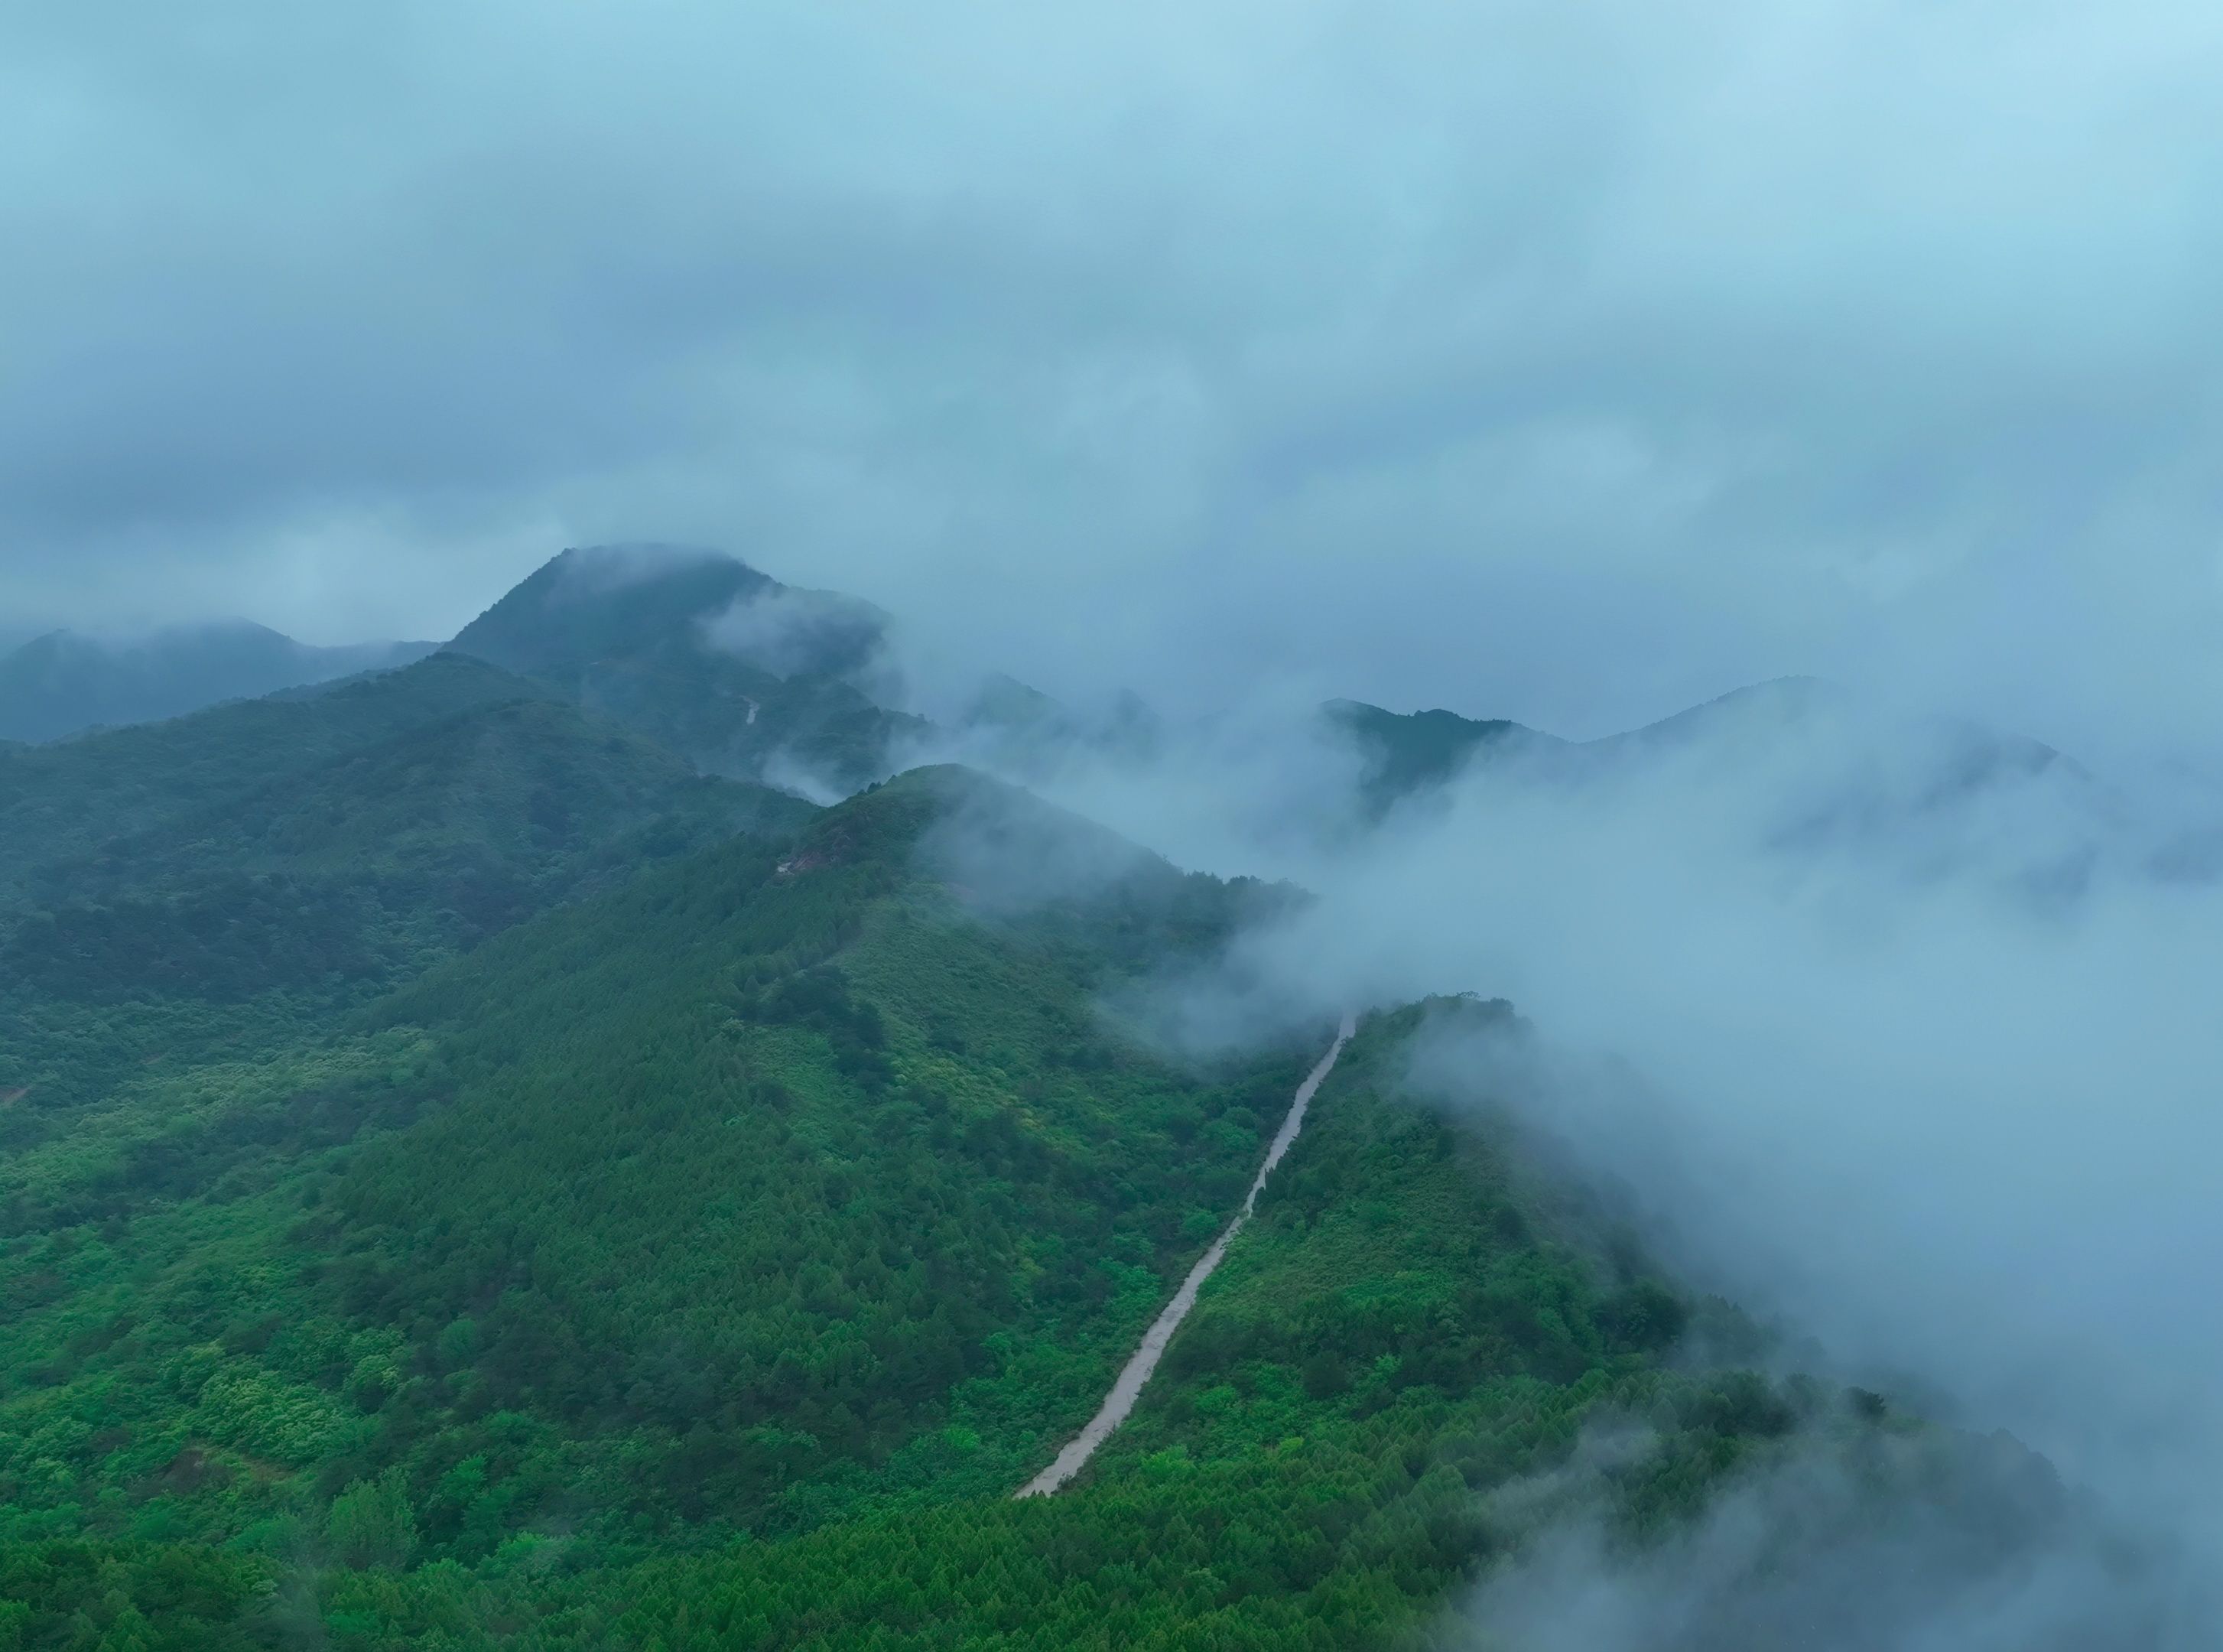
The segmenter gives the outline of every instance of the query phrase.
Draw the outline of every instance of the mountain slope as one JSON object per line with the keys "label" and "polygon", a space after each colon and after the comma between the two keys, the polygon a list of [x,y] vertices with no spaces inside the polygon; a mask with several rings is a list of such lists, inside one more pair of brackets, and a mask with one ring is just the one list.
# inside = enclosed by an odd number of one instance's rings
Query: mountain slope
{"label": "mountain slope", "polygon": [[1441,710],[1401,716],[1351,702],[1332,703],[1323,713],[1357,750],[1364,765],[1358,802],[1376,821],[1397,807],[1443,802],[1463,775],[1480,777],[1479,801],[1524,792],[1531,801],[1576,800],[1663,821],[1704,820],[1741,853],[1855,855],[1917,881],[1967,874],[2022,899],[2073,900],[2103,869],[2136,878],[2205,875],[2199,842],[2164,819],[2144,820],[2075,760],[2042,742],[1950,717],[1908,714],[1817,678],[1785,678],[1750,685],[1641,728],[1583,742],[1561,741],[1508,722],[1470,721]]}
{"label": "mountain slope", "polygon": [[95,726],[117,726],[175,717],[224,701],[255,697],[287,688],[400,666],[431,652],[432,643],[372,643],[337,647],[313,647],[249,621],[171,629],[135,642],[110,644],[61,630],[36,638],[0,658],[0,739],[34,742],[54,740]]}
{"label": "mountain slope", "polygon": [[450,648],[526,675],[572,678],[593,662],[658,646],[728,610],[738,601],[771,593],[776,583],[737,560],[715,552],[663,545],[592,546],[566,550],[516,585],[453,639]]}
{"label": "mountain slope", "polygon": [[[1533,1525],[1572,1510],[1640,1548],[1678,1532],[1720,1487],[1814,1453],[1857,1464],[1874,1490],[1867,1519],[1927,1497],[2011,1570],[2061,1516],[2059,1491],[2011,1448],[1982,1459],[1860,1397],[1683,1364],[1685,1323],[1749,1332],[1658,1278],[1484,1122],[1445,1119],[1407,1089],[1408,1041],[1442,1016],[1502,1025],[1503,1007],[1444,1002],[1370,1020],[1131,1421],[1067,1491],[1021,1503],[1010,1496],[1089,1414],[1141,1328],[1235,1205],[1316,1041],[1204,1071],[1156,1053],[1100,1010],[1137,977],[1194,967],[1288,893],[1194,875],[978,775],[918,770],[815,816],[787,842],[732,836],[502,932],[315,1037],[153,1074],[136,1112],[110,1105],[0,1161],[0,1592],[36,1637],[128,1630],[151,1644],[603,1648],[1364,1647],[1422,1632],[1463,1587],[1516,1561]],[[1617,1416],[1649,1425],[1649,1442],[1601,1475],[1578,1445]],[[473,715],[525,722],[576,714],[530,699]]]}
{"label": "mountain slope", "polygon": [[[1407,1081],[1414,1047],[1449,1020],[1505,1035],[1505,1007],[1446,999],[1370,1016],[1130,1422],[1059,1496],[1011,1498],[1093,1409],[1138,1333],[1232,1209],[1327,1031],[1209,1063],[1174,1056],[1121,1016],[1306,898],[1289,888],[1187,874],[1111,832],[959,768],[914,770],[824,810],[696,766],[872,778],[904,731],[862,686],[879,618],[697,553],[566,553],[459,638],[508,663],[445,652],[403,670],[43,747],[0,749],[0,1646],[412,1648],[1357,1647],[1419,1642],[1471,1587],[1518,1575],[1533,1540],[1566,1521],[1605,1533],[1615,1560],[1670,1567],[1721,1496],[1798,1494],[1752,1573],[1797,1575],[1804,1557],[1911,1528],[1982,1589],[2038,1568],[2074,1500],[2012,1441],[1973,1442],[1898,1417],[1883,1399],[1710,1365],[1768,1351],[1737,1315],[1656,1276],[1603,1200],[1561,1187],[1480,1096],[1450,1116]],[[1542,736],[1434,712],[1406,718],[1345,702],[1328,712],[1375,750],[1378,810]],[[1094,736],[1030,690],[998,684],[979,721],[1022,749]],[[1797,1627],[1754,1636],[1729,1619],[1706,1644],[1788,1644]]]}
{"label": "mountain slope", "polygon": [[771,779],[829,795],[841,795],[889,772],[899,746],[924,734],[923,721],[878,704],[860,684],[878,651],[888,617],[856,599],[784,586],[722,553],[665,545],[617,545],[568,549],[514,588],[456,637],[450,647],[524,674],[655,738],[713,772]]}
{"label": "mountain slope", "polygon": [[0,955],[52,995],[112,994],[145,989],[219,999],[319,978],[330,971],[382,974],[422,952],[461,949],[605,877],[632,871],[726,832],[789,830],[809,815],[809,805],[751,786],[702,777],[662,749],[559,704],[527,699],[466,709],[101,845],[91,854],[39,867],[28,896],[40,918],[18,926]]}
{"label": "mountain slope", "polygon": [[1780,758],[1786,748],[1817,744],[1833,747],[1859,741],[1894,744],[1923,766],[1926,802],[1937,803],[2056,772],[2089,780],[2081,767],[2058,750],[2029,737],[1989,729],[1963,719],[1895,713],[1826,679],[1793,676],[1753,684],[1635,729],[1586,743],[1584,749],[1603,758],[1656,755],[1706,745],[1723,747],[1757,761]]}
{"label": "mountain slope", "polygon": [[[1428,1464],[1442,1429],[1430,1409],[1502,1354],[1496,1395],[1568,1393],[1545,1417],[1578,1417],[1672,1325],[1629,1311],[1445,1184],[1445,1153],[1398,1151],[1332,1233],[1431,1233],[1388,1279],[1363,1250],[1341,1264],[1382,1305],[1311,1350],[1367,1368],[1320,1390],[1362,1420],[1305,1449],[1213,1397],[1256,1365],[1256,1338],[1178,1342],[1167,1414],[1049,1506],[1008,1500],[1087,1412],[1165,1292],[1233,1208],[1313,1046],[1212,1075],[1171,1067],[1098,1018],[1093,1003],[1127,972],[1209,955],[1260,894],[1193,877],[975,776],[918,772],[826,812],[784,850],[736,839],[503,935],[387,1001],[323,1054],[288,1057],[246,1098],[213,1099],[135,1165],[74,1195],[101,1244],[65,1243],[81,1156],[50,1151],[12,1170],[7,1208],[47,1212],[0,1263],[18,1325],[0,1360],[0,1467],[19,1487],[0,1537],[24,1542],[105,1506],[112,1541],[230,1540],[239,1593],[273,1572],[310,1591],[326,1633],[412,1644],[438,1617],[470,1644],[690,1644],[664,1614],[682,1605],[715,1644],[842,1645],[869,1621],[1027,1632],[1020,1644],[1272,1644],[1314,1617],[1357,1644],[1428,1609],[1478,1552]],[[1380,1367],[1405,1292],[1426,1311],[1492,1246],[1502,1258],[1470,1312],[1497,1342],[1390,1381]],[[1108,1604],[1087,1586],[1112,1552],[1137,1556],[1130,1585]],[[392,1571],[409,1561],[481,1567],[477,1602],[442,1594],[455,1570]],[[1203,1416],[1217,1444],[1170,1458],[1165,1428]],[[1319,1157],[1307,1184],[1324,1219],[1347,1205]],[[556,1574],[520,1562],[560,1541],[577,1559]],[[999,1532],[1011,1547],[993,1570],[966,1572]],[[377,1595],[358,1596],[349,1567],[385,1569]],[[1418,1203],[1402,1185],[1419,1164],[1439,1166]],[[639,1562],[645,1542],[704,1559]],[[1548,1422],[1532,1448],[1548,1455],[1571,1425]],[[299,1571],[303,1518],[324,1556]],[[1376,1035],[1368,1071],[1394,1062],[1394,1041]]]}
{"label": "mountain slope", "polygon": [[477,706],[552,697],[549,691],[475,659],[438,653],[411,666],[304,695],[283,695],[211,708],[172,722],[113,730],[49,746],[0,749],[0,900],[20,893],[26,880],[41,865],[91,854],[102,843],[200,810],[219,808],[251,791],[277,784],[350,750]]}
{"label": "mountain slope", "polygon": [[[960,773],[924,772],[831,810],[786,850],[738,838],[497,937],[394,998],[324,1053],[281,1056],[240,1101],[213,1093],[147,1153],[111,1170],[60,1141],[12,1169],[5,1201],[35,1239],[0,1264],[24,1312],[0,1373],[0,1459],[26,1465],[52,1418],[105,1410],[129,1436],[69,1447],[66,1479],[16,1506],[16,1531],[42,1530],[70,1501],[197,1466],[128,1525],[224,1539],[392,1472],[403,1476],[425,1553],[479,1560],[524,1530],[809,1526],[858,1502],[957,1484],[987,1491],[1015,1479],[1093,1391],[1244,1182],[1300,1055],[1220,1076],[1186,1074],[1093,1019],[1090,997],[1116,967],[1092,936],[1162,935],[1153,955],[1211,945],[1246,898],[1143,856],[1059,910],[974,916],[913,857],[952,806],[1021,814],[1020,831],[1056,836],[1069,826]],[[116,1236],[91,1255],[51,1237],[78,1210]],[[314,1094],[284,1105],[288,1073],[315,1074]]]}
{"label": "mountain slope", "polygon": [[[1445,1611],[1475,1584],[1516,1573],[1529,1539],[1562,1519],[1603,1521],[1632,1566],[1667,1559],[1692,1515],[1725,1489],[1784,1485],[1809,1498],[1768,1559],[1798,1583],[1812,1558],[1917,1532],[1963,1601],[2008,1588],[2081,1517],[2043,1465],[2007,1441],[1971,1440],[1898,1420],[1874,1397],[1733,1371],[1679,1371],[1665,1357],[1695,1307],[1631,1264],[1598,1257],[1564,1225],[1561,1201],[1498,1140],[1418,1107],[1401,1080],[1407,1040],[1432,1017],[1502,1018],[1498,1007],[1443,1003],[1375,1020],[1352,1048],[1353,1069],[1319,1096],[1321,1116],[1206,1299],[1135,1417],[1072,1490],[1025,1501],[960,1470],[735,1543],[565,1573],[520,1568],[326,1574],[319,1597],[324,1624],[348,1624],[367,1647],[403,1647],[437,1632],[461,1646],[837,1649],[1321,1648],[1475,1644],[1475,1627]],[[1886,1594],[1847,1605],[1886,1638],[1933,1603]],[[1768,1609],[1765,1587],[1736,1586],[1718,1603],[1730,1636]],[[993,1450],[968,1428],[941,1431],[945,1464]],[[1618,1452],[1582,1448],[1585,1436],[1625,1441]],[[1786,1644],[1784,1634],[1710,1643]],[[2083,1629],[2111,1623],[2100,1602]]]}
{"label": "mountain slope", "polygon": [[478,662],[443,654],[406,670],[305,697],[229,705],[174,721],[0,756],[0,777],[14,783],[0,809],[9,828],[0,894],[0,1090],[36,1096],[12,1121],[16,1139],[47,1127],[53,1107],[102,1095],[150,1060],[189,1061],[212,1049],[281,1040],[522,918],[738,830],[780,838],[811,815],[809,804],[744,783],[702,778],[678,757]]}
{"label": "mountain slope", "polygon": [[1360,787],[1364,808],[1377,818],[1399,803],[1449,784],[1479,756],[1487,753],[1529,753],[1565,744],[1508,720],[1472,720],[1440,709],[1399,715],[1362,702],[1338,699],[1321,707],[1321,716],[1329,727],[1357,747],[1366,766]]}

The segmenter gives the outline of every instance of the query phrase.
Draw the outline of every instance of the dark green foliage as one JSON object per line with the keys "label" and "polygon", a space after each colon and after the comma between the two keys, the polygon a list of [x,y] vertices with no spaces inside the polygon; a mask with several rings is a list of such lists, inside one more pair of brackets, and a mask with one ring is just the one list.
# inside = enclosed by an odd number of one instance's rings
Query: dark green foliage
{"label": "dark green foliage", "polygon": [[1609,1337],[1618,1344],[1642,1349],[1658,1349],[1671,1346],[1680,1337],[1691,1316],[1685,1304],[1654,1280],[1639,1280],[1607,1300],[1598,1310],[1599,1323]]}
{"label": "dark green foliage", "polygon": [[[19,764],[16,816],[78,825],[58,837],[72,853],[19,865],[16,911],[0,906],[0,1094],[25,1089],[39,1110],[98,1095],[147,1059],[189,1059],[307,1025],[535,913],[737,830],[778,840],[815,812],[807,804],[744,783],[703,779],[676,757],[475,662],[439,655],[408,670],[294,703],[227,706],[175,722],[41,749]],[[137,828],[100,839],[84,826],[102,819]],[[439,709],[435,696],[451,690],[463,709]]]}
{"label": "dark green foliage", "polygon": [[[513,1547],[469,1570],[438,1564],[399,1577],[323,1573],[317,1610],[339,1647],[403,1648],[438,1632],[457,1646],[730,1648],[1352,1648],[1382,1645],[1425,1628],[1446,1597],[1521,1538],[1478,1498],[1512,1477],[1564,1464],[1583,1428],[1640,1415],[1662,1434],[1609,1496],[1632,1532],[1691,1508],[1779,1428],[1790,1403],[1748,1378],[1716,1384],[1672,1376],[1643,1352],[1672,1293],[1598,1286],[1576,1255],[1536,1240],[1515,1179],[1490,1148],[1396,1100],[1393,1084],[1407,1018],[1379,1025],[1356,1045],[1259,1221],[1241,1240],[1137,1415],[1077,1486],[1053,1499],[1014,1503],[1004,1493],[1056,1434],[982,1485],[962,1464],[998,1455],[993,1436],[968,1424],[935,1435],[941,1472],[910,1493],[866,1500],[725,1547],[581,1567],[578,1549]],[[819,1036],[873,1042],[858,977],[816,963],[760,1002]],[[500,1458],[481,1453],[448,1472],[460,1495],[483,1498]],[[1451,1368],[1430,1357],[1480,1339],[1500,1351],[1495,1368]],[[662,1391],[700,1410],[717,1399],[686,1387],[693,1360],[670,1365]],[[718,1431],[696,1429],[691,1449],[718,1472]],[[431,1530],[455,1519],[444,1493],[428,1504]],[[853,844],[872,835],[862,819],[828,835]],[[817,1378],[798,1361],[797,1406]],[[484,1346],[475,1322],[454,1357]]]}
{"label": "dark green foliage", "polygon": [[[1203,1082],[1162,1068],[1090,1021],[1069,922],[1055,942],[960,917],[903,851],[972,780],[929,773],[837,810],[791,849],[715,849],[497,939],[381,1008],[368,1037],[430,1037],[417,1085],[439,1098],[338,1149],[277,1144],[298,1170],[222,1202],[205,1194],[120,1230],[145,1282],[118,1292],[111,1245],[51,1234],[6,1275],[32,1316],[0,1410],[19,1544],[56,1523],[129,1543],[193,1532],[295,1567],[278,1596],[239,1605],[239,1626],[314,1620],[338,1647],[486,1646],[1363,1646],[1414,1624],[1511,1537],[1477,1518],[1474,1491],[1559,1460],[1601,1408],[1656,1416],[1674,1432],[1631,1496],[1638,1515],[1689,1507],[1781,1417],[1768,1390],[1667,1378],[1647,1355],[1672,1293],[1596,1285],[1578,1258],[1540,1243],[1490,1151],[1394,1100],[1398,1021],[1363,1037],[1135,1418],[1076,1488],[1046,1504],[1007,1496],[1085,1415],[1172,1278],[1234,1201],[1305,1058]],[[1055,1055],[1078,1035],[1100,1046],[1084,1075]]]}
{"label": "dark green foliage", "polygon": [[1362,796],[1370,812],[1381,815],[1400,802],[1449,781],[1479,753],[1499,748],[1527,750],[1559,744],[1548,737],[1504,719],[1473,720],[1439,709],[1400,715],[1355,701],[1333,701],[1321,709],[1329,724],[1357,745],[1366,762]]}
{"label": "dark green foliage", "polygon": [[728,556],[686,547],[642,545],[570,549],[542,567],[459,634],[452,648],[530,676],[581,704],[639,731],[714,772],[805,780],[844,792],[887,773],[900,745],[925,732],[922,720],[878,705],[857,684],[877,649],[887,617],[854,599],[784,587]]}
{"label": "dark green foliage", "polygon": [[[166,898],[57,905],[21,919],[0,944],[0,971],[49,998],[91,1002],[148,994],[236,1000],[287,984],[355,979],[375,973],[381,962],[370,947],[378,925],[376,911],[351,891],[271,876],[218,875],[202,877]],[[488,917],[518,916],[513,903],[495,899]]]}
{"label": "dark green foliage", "polygon": [[358,748],[318,766],[103,845],[96,854],[38,868],[31,882],[37,911],[0,944],[0,967],[33,981],[46,996],[93,999],[153,993],[234,999],[289,985],[391,974],[423,957],[462,949],[595,883],[739,829],[779,831],[809,816],[809,807],[754,787],[701,779],[662,751],[557,704],[527,700],[475,709]]}
{"label": "dark green foliage", "polygon": [[904,742],[924,734],[923,720],[878,706],[858,686],[835,672],[799,671],[783,676],[702,641],[691,628],[672,639],[591,664],[568,681],[583,705],[643,732],[715,772],[793,779],[845,792],[888,773]]}
{"label": "dark green foliage", "polygon": [[171,722],[118,729],[45,747],[0,748],[0,899],[19,897],[38,869],[94,854],[106,843],[205,811],[221,810],[235,800],[302,774],[348,753],[474,708],[548,696],[547,692],[475,659],[438,653],[406,669],[351,681],[311,695],[275,697],[217,707]]}
{"label": "dark green foliage", "polygon": [[119,1546],[60,1541],[0,1546],[0,1649],[66,1649],[104,1652],[242,1652],[282,1644],[273,1634],[268,1599],[276,1587],[276,1568],[259,1557],[231,1554],[198,1545]]}
{"label": "dark green foliage", "polygon": [[570,675],[599,660],[660,645],[742,599],[775,590],[774,581],[737,560],[718,553],[672,545],[599,546],[566,551],[531,574],[457,635],[454,650],[526,675]]}

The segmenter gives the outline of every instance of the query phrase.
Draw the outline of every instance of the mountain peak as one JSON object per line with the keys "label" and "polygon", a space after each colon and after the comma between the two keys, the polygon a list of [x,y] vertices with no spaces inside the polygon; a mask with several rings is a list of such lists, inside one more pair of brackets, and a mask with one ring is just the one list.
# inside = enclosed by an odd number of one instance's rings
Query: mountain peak
{"label": "mountain peak", "polygon": [[729,608],[737,599],[773,588],[774,582],[737,559],[714,550],[658,543],[622,543],[567,548],[528,576],[457,634],[449,646],[515,671],[542,673],[571,672],[607,655],[654,645]]}
{"label": "mountain peak", "polygon": [[1399,715],[1363,702],[1338,698],[1322,704],[1321,717],[1358,747],[1368,763],[1363,791],[1368,807],[1378,815],[1405,798],[1450,780],[1481,750],[1506,742],[1533,742],[1547,739],[1508,719],[1470,719],[1445,709],[1434,709]]}

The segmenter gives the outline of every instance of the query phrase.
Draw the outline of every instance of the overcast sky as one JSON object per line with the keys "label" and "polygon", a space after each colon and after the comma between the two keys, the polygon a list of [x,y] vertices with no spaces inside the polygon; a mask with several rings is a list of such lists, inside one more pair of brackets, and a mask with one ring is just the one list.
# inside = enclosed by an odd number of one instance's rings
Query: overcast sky
{"label": "overcast sky", "polygon": [[2085,747],[2111,735],[2207,745],[2223,687],[2222,10],[2188,0],[1725,0],[1679,8],[1622,0],[901,4],[870,0],[614,7],[454,0],[348,7],[18,0],[0,35],[0,629],[247,615],[318,641],[449,633],[564,543],[659,537],[721,545],[784,579],[858,591],[953,646],[1067,691],[1122,681],[1179,705],[1293,674],[1329,690],[1598,732],[1766,675],[1803,670],[1892,686]]}

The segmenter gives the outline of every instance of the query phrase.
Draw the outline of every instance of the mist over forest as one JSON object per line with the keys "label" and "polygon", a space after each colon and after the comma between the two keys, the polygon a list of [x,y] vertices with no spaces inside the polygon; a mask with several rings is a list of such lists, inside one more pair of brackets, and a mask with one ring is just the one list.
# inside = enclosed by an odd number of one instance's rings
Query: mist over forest
{"label": "mist over forest", "polygon": [[2214,17],[2154,0],[2080,14],[1901,3],[1659,13],[1634,5],[797,6],[556,14],[500,0],[330,15],[254,1],[192,13],[119,3],[19,8],[0,25],[0,1649],[1434,1649],[1440,1652],[2200,1649],[2223,1642],[2223,1330],[2206,1276],[2222,1247],[2223,702]]}

